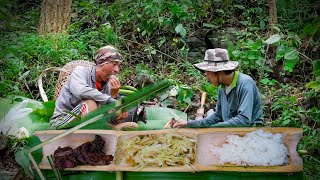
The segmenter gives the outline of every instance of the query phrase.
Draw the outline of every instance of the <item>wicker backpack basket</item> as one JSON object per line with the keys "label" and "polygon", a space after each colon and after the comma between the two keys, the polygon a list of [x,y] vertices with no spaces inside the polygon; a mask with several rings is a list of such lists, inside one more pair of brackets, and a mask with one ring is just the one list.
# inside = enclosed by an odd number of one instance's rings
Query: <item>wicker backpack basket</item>
{"label": "wicker backpack basket", "polygon": [[56,99],[59,95],[63,87],[64,86],[73,70],[78,66],[89,67],[94,65],[94,63],[89,61],[83,60],[76,60],[69,62],[61,68],[57,67],[51,67],[44,70],[40,75],[38,79],[38,85],[40,93],[41,96],[44,102],[48,101],[47,95],[46,94],[43,88],[43,82],[42,80],[43,76],[46,76],[47,72],[52,71],[60,71],[57,83],[55,87],[54,95],[54,99]]}
{"label": "wicker backpack basket", "polygon": [[[94,63],[89,61],[81,60],[75,60],[68,63],[64,66],[62,68],[56,67],[51,67],[44,70],[40,75],[38,79],[38,85],[40,93],[41,96],[44,102],[47,102],[48,100],[47,96],[43,88],[43,83],[42,79],[44,75],[45,77],[47,73],[49,71],[60,71],[54,94],[54,99],[56,99],[59,95],[63,87],[64,86],[75,67],[80,66],[89,67],[94,65]],[[118,130],[129,128],[136,128],[138,127],[137,123],[133,122],[125,122],[115,125],[113,125],[112,128]]]}

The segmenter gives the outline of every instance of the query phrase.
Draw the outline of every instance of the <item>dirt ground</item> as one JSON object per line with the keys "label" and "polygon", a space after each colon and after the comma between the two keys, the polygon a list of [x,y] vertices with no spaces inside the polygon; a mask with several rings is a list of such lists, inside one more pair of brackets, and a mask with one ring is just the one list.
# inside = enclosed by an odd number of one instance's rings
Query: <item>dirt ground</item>
{"label": "dirt ground", "polygon": [[15,155],[13,150],[7,147],[5,149],[1,150],[0,151],[0,180],[27,180],[31,178],[27,177],[23,170],[15,160]]}
{"label": "dirt ground", "polygon": [[14,177],[20,169],[20,167],[16,161],[15,161],[14,157],[14,152],[9,149],[10,148],[6,148],[0,151],[0,179],[9,179]]}

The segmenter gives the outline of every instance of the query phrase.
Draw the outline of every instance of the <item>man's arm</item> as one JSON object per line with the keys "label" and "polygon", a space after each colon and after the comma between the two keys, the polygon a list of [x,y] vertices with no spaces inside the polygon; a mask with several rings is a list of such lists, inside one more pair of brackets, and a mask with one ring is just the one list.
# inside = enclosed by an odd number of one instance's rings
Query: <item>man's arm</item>
{"label": "man's arm", "polygon": [[104,104],[116,101],[116,100],[111,97],[110,95],[101,93],[95,88],[90,87],[88,83],[86,82],[86,78],[83,72],[84,70],[81,68],[75,68],[70,77],[70,92],[75,96],[83,100],[87,100],[88,99],[93,100],[100,104]]}
{"label": "man's arm", "polygon": [[217,101],[216,110],[212,115],[199,120],[192,120],[187,122],[187,127],[195,128],[200,127],[210,127],[210,126],[219,122],[223,119],[220,118],[222,117],[221,113],[221,102],[220,98],[221,94],[220,89],[219,91],[218,99]]}
{"label": "man's arm", "polygon": [[214,124],[218,123],[220,121],[218,116],[216,112],[215,113],[208,117],[198,120],[189,120],[187,123],[187,127],[193,128],[204,127],[209,127]]}

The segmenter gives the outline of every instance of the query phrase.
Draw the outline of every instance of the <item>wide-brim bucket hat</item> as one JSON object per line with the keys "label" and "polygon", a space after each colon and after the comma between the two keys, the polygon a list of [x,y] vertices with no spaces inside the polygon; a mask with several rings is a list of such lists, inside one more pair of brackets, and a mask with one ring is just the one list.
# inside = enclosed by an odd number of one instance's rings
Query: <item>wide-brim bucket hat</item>
{"label": "wide-brim bucket hat", "polygon": [[198,69],[204,71],[209,71],[214,72],[230,70],[234,70],[238,67],[239,63],[235,61],[230,61],[228,54],[228,52],[226,49],[216,48],[214,49],[210,49],[206,50],[205,55],[204,62],[198,63],[193,65]]}

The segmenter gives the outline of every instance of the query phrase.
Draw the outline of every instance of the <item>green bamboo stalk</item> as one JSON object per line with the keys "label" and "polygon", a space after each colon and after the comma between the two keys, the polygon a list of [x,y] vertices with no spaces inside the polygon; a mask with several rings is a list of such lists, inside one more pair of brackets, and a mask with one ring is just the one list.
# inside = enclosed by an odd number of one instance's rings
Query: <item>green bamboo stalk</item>
{"label": "green bamboo stalk", "polygon": [[59,171],[55,166],[53,160],[53,158],[54,160],[53,155],[49,155],[51,156],[47,156],[47,158],[51,167],[54,172],[55,176],[56,176],[57,180],[62,180],[62,179],[61,175]]}
{"label": "green bamboo stalk", "polygon": [[38,173],[38,174],[42,180],[46,180],[45,179],[41,171],[33,157],[31,152],[28,152],[28,156],[34,166],[34,167]]}
{"label": "green bamboo stalk", "polygon": [[116,174],[116,180],[123,180],[123,172],[121,171],[117,171]]}

